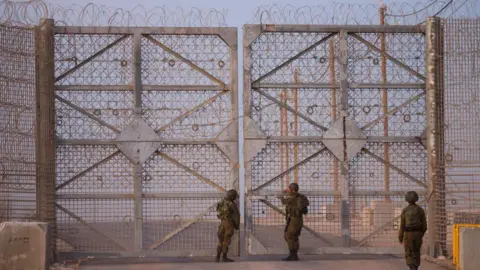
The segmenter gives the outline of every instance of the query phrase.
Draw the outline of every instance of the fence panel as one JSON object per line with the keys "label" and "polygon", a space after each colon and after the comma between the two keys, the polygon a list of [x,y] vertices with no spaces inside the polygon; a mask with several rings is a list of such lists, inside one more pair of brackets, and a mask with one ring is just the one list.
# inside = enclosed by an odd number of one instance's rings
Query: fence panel
{"label": "fence panel", "polygon": [[479,35],[480,23],[479,19],[443,19],[444,39],[444,53],[443,57],[444,69],[444,118],[445,142],[444,171],[445,185],[437,191],[444,200],[439,200],[435,203],[439,209],[444,208],[444,210],[439,212],[436,218],[439,226],[446,226],[446,230],[437,232],[437,237],[440,245],[445,249],[447,253],[451,255],[453,224],[480,224],[480,144],[478,137],[479,129],[478,111],[480,107],[478,98],[480,83],[478,62],[480,58],[480,39]]}
{"label": "fence panel", "polygon": [[21,220],[30,221],[36,219],[36,162],[35,141],[36,101],[35,78],[35,38],[33,29],[0,25],[0,32],[0,90],[0,222],[4,221]]}
{"label": "fence panel", "polygon": [[[216,204],[228,189],[239,189],[238,176],[237,65],[236,28],[173,28],[57,27],[55,37],[57,164],[57,216],[59,251],[67,256],[84,256],[88,253],[125,254],[139,253],[163,256],[214,255],[216,247]],[[239,252],[237,235],[233,245],[233,252]]]}
{"label": "fence panel", "polygon": [[283,236],[284,210],[276,196],[292,182],[300,183],[300,192],[309,196],[312,203],[304,224],[301,240],[301,252],[322,253],[340,247],[396,252],[402,252],[396,237],[400,212],[405,205],[404,194],[409,190],[415,190],[421,195],[423,205],[427,193],[425,136],[426,122],[425,95],[425,45],[424,26],[266,25],[245,25],[244,30],[244,91],[245,177],[247,192],[246,205],[247,243],[248,251],[253,254],[286,252]]}

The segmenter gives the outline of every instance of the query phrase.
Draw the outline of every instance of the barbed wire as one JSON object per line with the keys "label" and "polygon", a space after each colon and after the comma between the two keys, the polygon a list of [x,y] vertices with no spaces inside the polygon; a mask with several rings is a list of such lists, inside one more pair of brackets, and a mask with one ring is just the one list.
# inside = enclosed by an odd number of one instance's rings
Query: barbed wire
{"label": "barbed wire", "polygon": [[[253,17],[248,23],[255,24],[347,24],[364,25],[379,24],[380,20],[380,14],[379,10],[383,4],[359,4],[333,3],[326,6],[319,5],[313,6],[304,6],[298,7],[291,5],[280,5],[276,4],[272,5],[260,6],[254,11]],[[453,1],[451,0],[431,0],[424,2],[419,2],[414,4],[393,2],[384,4],[387,8],[387,12],[385,18],[387,24],[422,24],[428,16],[440,16],[445,18],[474,17],[478,16],[479,4],[478,0]]]}
{"label": "barbed wire", "polygon": [[172,8],[165,6],[158,6],[151,8],[146,8],[140,5],[130,10],[99,5],[91,3],[84,6],[79,5],[61,6],[47,3],[46,1],[40,0],[18,1],[0,0],[0,24],[20,26],[31,26],[38,25],[40,18],[54,18],[56,25],[91,26],[120,26],[124,27],[145,26],[153,27],[157,26],[210,27],[222,27],[227,26],[226,19],[227,13],[227,9],[219,10],[213,8],[207,9],[202,9],[196,8],[186,9],[179,7]]}

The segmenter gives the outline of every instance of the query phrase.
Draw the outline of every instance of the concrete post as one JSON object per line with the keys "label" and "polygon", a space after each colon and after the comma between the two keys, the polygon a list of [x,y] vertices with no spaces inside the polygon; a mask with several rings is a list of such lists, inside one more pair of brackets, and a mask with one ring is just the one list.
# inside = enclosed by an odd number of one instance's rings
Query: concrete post
{"label": "concrete post", "polygon": [[[56,150],[55,133],[55,119],[54,66],[54,23],[53,19],[40,19],[40,25],[35,28],[36,52],[36,96],[37,104],[36,127],[36,154],[37,188],[37,216],[38,220],[50,224],[53,239],[56,235],[56,224],[55,193],[56,176],[55,171],[55,154]],[[55,254],[56,248],[56,242],[50,240],[52,253]]]}
{"label": "concrete post", "polygon": [[446,234],[445,190],[444,157],[444,85],[443,62],[443,31],[440,18],[434,17],[429,17],[426,23],[426,43],[427,47],[426,70],[426,99],[427,121],[426,139],[427,149],[427,169],[428,191],[430,199],[427,206],[428,240],[429,255],[436,257],[441,251],[446,257]]}

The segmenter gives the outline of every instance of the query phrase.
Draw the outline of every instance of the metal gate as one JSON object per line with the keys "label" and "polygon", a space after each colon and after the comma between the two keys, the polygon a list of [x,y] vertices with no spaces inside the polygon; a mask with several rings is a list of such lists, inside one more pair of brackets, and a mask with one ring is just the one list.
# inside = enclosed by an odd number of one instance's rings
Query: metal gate
{"label": "metal gate", "polygon": [[176,28],[54,27],[52,20],[46,20],[42,32],[43,36],[53,35],[55,77],[56,185],[56,243],[59,256],[73,257],[90,255],[123,256],[143,254],[159,256],[196,256],[213,254],[216,247],[216,220],[215,205],[227,189],[238,188],[238,183],[237,58],[237,30],[233,28]]}
{"label": "metal gate", "polygon": [[380,252],[403,253],[396,237],[400,212],[405,205],[403,197],[408,190],[415,190],[421,195],[422,205],[427,200],[427,162],[425,138],[427,125],[426,100],[426,49],[425,26],[339,26],[317,25],[245,25],[244,30],[244,110],[246,205],[246,220],[247,250],[251,254],[284,253],[287,249],[283,238],[284,208],[276,196],[293,181],[299,183],[301,192],[309,197],[311,203],[300,240],[301,253],[319,253],[338,252],[345,248],[352,252]]}

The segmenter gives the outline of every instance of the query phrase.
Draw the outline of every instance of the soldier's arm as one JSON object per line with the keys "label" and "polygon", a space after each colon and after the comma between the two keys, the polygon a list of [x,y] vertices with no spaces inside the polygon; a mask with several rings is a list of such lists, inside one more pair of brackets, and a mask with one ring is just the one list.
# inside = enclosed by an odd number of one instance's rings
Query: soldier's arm
{"label": "soldier's arm", "polygon": [[290,200],[290,196],[280,196],[279,198],[282,204],[285,205],[289,204]]}
{"label": "soldier's arm", "polygon": [[427,222],[425,212],[422,208],[421,214],[422,230],[422,231],[424,234],[427,230]]}
{"label": "soldier's arm", "polygon": [[400,224],[399,228],[398,237],[400,243],[403,243],[404,235],[405,219],[405,213],[404,215],[405,210],[403,210],[401,214],[400,220]]}
{"label": "soldier's arm", "polygon": [[240,212],[236,203],[234,202],[231,207],[233,209],[231,209],[233,214],[234,224],[235,229],[238,230],[240,225]]}

